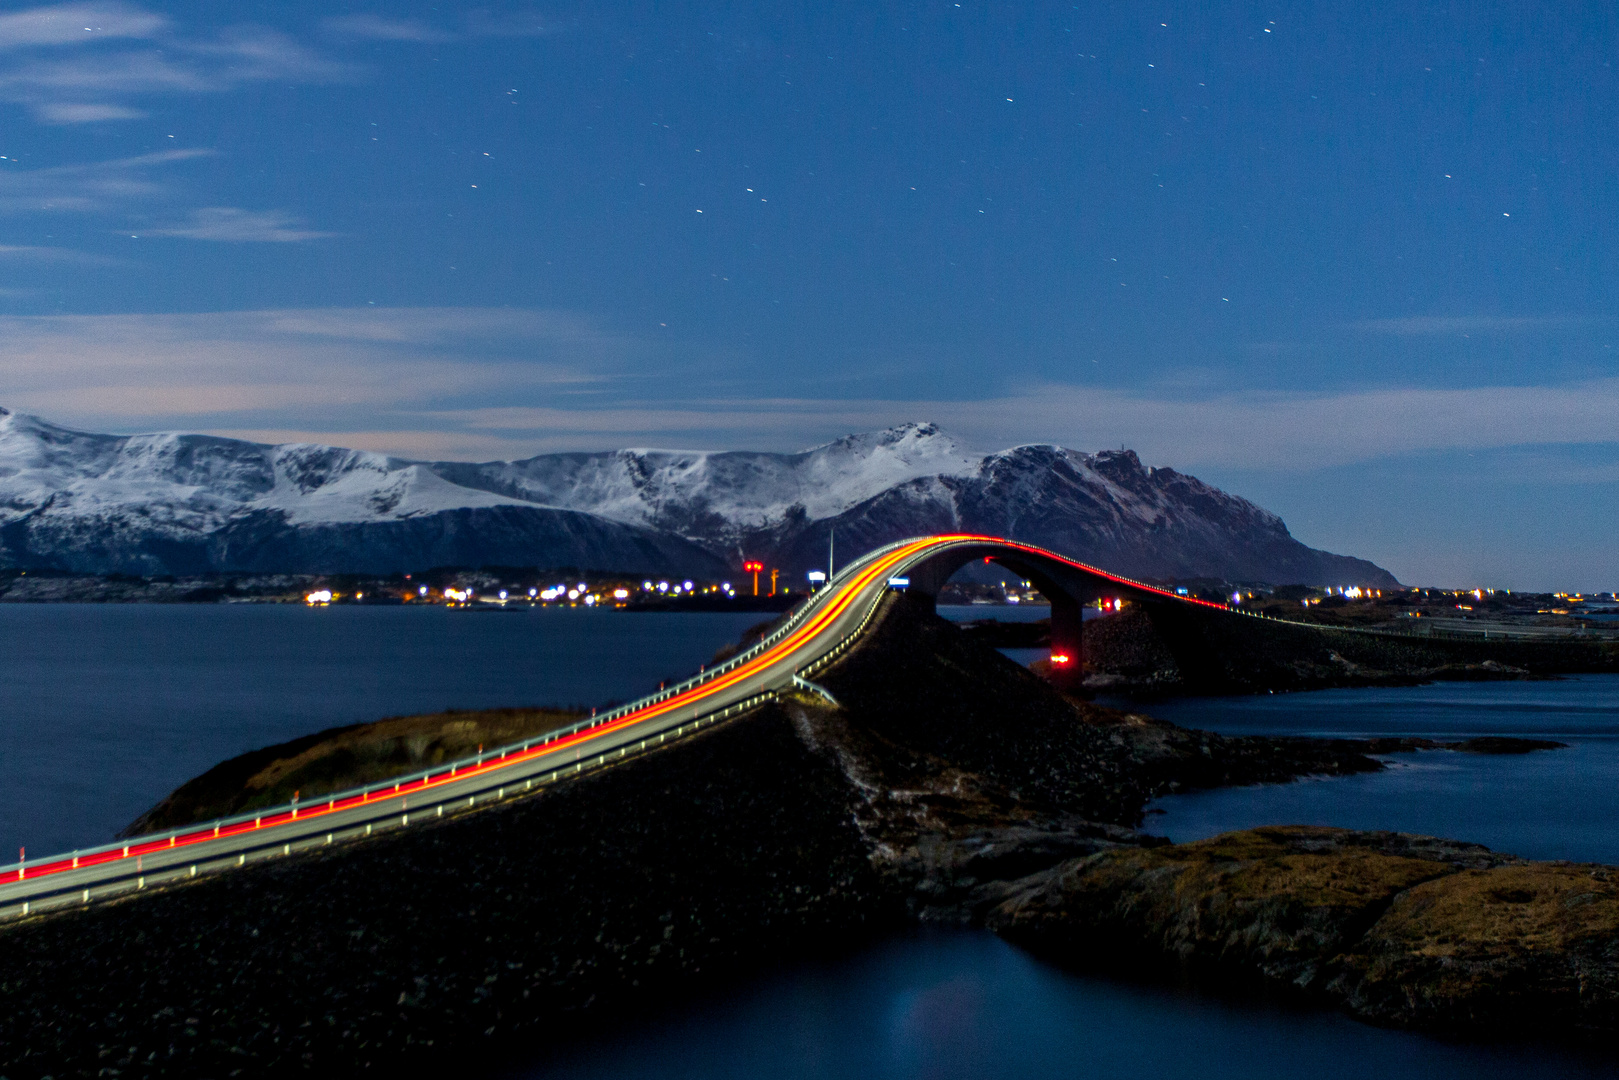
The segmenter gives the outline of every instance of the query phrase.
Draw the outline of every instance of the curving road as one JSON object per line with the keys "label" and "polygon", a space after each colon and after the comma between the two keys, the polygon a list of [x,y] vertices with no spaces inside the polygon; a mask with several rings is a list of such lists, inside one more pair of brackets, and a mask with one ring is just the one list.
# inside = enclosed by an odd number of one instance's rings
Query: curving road
{"label": "curving road", "polygon": [[0,918],[25,915],[60,906],[82,904],[167,882],[415,823],[528,792],[547,783],[654,748],[746,711],[796,685],[821,692],[805,679],[837,658],[857,640],[891,582],[932,561],[967,548],[1049,560],[1136,593],[1174,601],[1203,604],[1072,561],[1040,548],[988,536],[955,534],[901,541],[870,553],[845,568],[776,632],[739,656],[690,680],[558,732],[319,801],[270,808],[250,814],[73,853],[0,866]]}

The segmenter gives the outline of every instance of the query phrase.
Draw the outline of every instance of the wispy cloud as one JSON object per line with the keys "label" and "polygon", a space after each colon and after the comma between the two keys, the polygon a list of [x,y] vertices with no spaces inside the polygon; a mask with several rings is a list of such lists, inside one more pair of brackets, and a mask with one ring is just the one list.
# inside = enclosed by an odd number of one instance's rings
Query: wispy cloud
{"label": "wispy cloud", "polygon": [[145,229],[142,235],[178,237],[200,240],[231,242],[297,242],[331,237],[339,234],[306,229],[300,218],[282,211],[256,211],[227,207],[208,207],[193,211],[187,224]]}
{"label": "wispy cloud", "polygon": [[63,125],[143,118],[147,115],[146,111],[117,105],[86,103],[42,103],[35,107],[36,116],[45,123]]}
{"label": "wispy cloud", "polygon": [[1401,336],[1436,336],[1565,329],[1586,324],[1589,320],[1568,316],[1422,316],[1361,320],[1348,324],[1350,329],[1360,332]]}
{"label": "wispy cloud", "polygon": [[132,202],[173,194],[171,184],[152,178],[151,172],[159,166],[211,156],[213,151],[201,149],[178,149],[117,159],[37,169],[0,171],[0,212],[45,211],[78,212],[101,211],[123,207]]}
{"label": "wispy cloud", "polygon": [[259,26],[230,26],[210,36],[185,33],[167,17],[125,3],[92,3],[42,7],[0,16],[0,54],[14,53],[0,62],[0,100],[28,106],[42,122],[55,124],[137,119],[147,114],[127,99],[162,95],[216,93],[259,81],[322,83],[354,79],[357,68],[329,57],[279,31]]}
{"label": "wispy cloud", "polygon": [[16,261],[34,263],[79,265],[88,266],[124,266],[129,264],[126,260],[55,247],[6,245],[0,245],[0,261]]}
{"label": "wispy cloud", "polygon": [[167,17],[128,4],[116,2],[94,2],[43,6],[0,15],[0,51],[36,46],[78,45],[111,38],[152,38],[169,26]]}
{"label": "wispy cloud", "polygon": [[326,32],[337,36],[382,41],[426,43],[440,43],[453,40],[455,36],[417,19],[399,19],[370,14],[355,14],[324,19],[321,25]]}
{"label": "wispy cloud", "polygon": [[[404,415],[453,400],[542,400],[559,390],[594,383],[624,354],[624,344],[611,333],[596,333],[572,316],[482,309],[409,309],[398,312],[371,308],[288,312],[276,311],[203,314],[0,318],[0,386],[6,387],[7,405],[74,423],[115,427],[187,425],[197,416],[236,416],[239,427],[289,426],[340,417]],[[379,332],[390,321],[405,331],[389,335]]]}
{"label": "wispy cloud", "polygon": [[237,27],[225,30],[217,39],[188,41],[182,47],[189,55],[218,63],[218,67],[205,72],[214,89],[228,89],[241,83],[271,80],[288,80],[306,83],[340,82],[354,78],[358,72],[352,65],[325,57],[286,34],[262,27]]}
{"label": "wispy cloud", "polygon": [[[1330,394],[1159,394],[1053,383],[985,400],[785,398],[725,396],[651,397],[633,373],[657,362],[656,345],[569,313],[503,309],[365,308],[174,315],[0,318],[0,378],[9,406],[86,426],[119,429],[205,425],[215,431],[297,432],[314,439],[414,455],[517,456],[553,449],[601,449],[631,445],[796,449],[848,432],[925,419],[938,421],[971,444],[990,449],[1029,442],[1055,442],[1081,450],[1129,444],[1151,463],[1191,470],[1215,467],[1299,472],[1438,451],[1566,445],[1619,447],[1619,378],[1543,386],[1389,387]],[[46,258],[0,248],[0,258]]]}

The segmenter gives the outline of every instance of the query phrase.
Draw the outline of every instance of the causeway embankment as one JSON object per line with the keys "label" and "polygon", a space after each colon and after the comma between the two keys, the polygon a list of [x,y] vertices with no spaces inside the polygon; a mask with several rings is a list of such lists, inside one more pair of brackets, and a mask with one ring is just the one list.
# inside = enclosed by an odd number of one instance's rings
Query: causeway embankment
{"label": "causeway embankment", "polygon": [[[1379,770],[1377,755],[1417,749],[1381,741],[1239,738],[1192,731],[1063,695],[984,644],[900,597],[890,597],[867,639],[818,679],[835,699],[794,695],[643,756],[475,811],[0,928],[0,1075],[255,1075],[415,1068],[468,1053],[523,1055],[585,1027],[629,1023],[647,1007],[796,958],[848,948],[917,921],[983,924],[1058,962],[1170,969],[1216,980],[1256,982],[1341,1006],[1373,1021],[1461,1033],[1525,1031],[1575,1038],[1613,1031],[1618,903],[1604,868],[1527,863],[1447,840],[1276,830],[1177,846],[1137,831],[1147,801],[1167,791]],[[385,741],[423,737],[406,726],[342,733],[339,747],[363,760]],[[267,750],[241,776],[290,777],[298,752]]]}

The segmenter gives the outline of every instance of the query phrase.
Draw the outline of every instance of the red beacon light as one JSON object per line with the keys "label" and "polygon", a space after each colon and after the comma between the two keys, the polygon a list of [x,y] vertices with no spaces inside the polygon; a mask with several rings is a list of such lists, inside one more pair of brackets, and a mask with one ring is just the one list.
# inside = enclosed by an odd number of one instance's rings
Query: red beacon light
{"label": "red beacon light", "polygon": [[1072,662],[1072,657],[1063,653],[1053,653],[1050,657],[1051,663],[1057,665],[1066,665]]}

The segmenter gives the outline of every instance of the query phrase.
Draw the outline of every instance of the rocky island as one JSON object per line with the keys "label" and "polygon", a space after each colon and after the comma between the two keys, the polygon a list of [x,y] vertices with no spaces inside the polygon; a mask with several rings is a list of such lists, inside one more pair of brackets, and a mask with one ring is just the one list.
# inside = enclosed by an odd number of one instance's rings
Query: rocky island
{"label": "rocky island", "polygon": [[[1215,736],[1069,697],[904,596],[890,594],[871,634],[818,679],[831,696],[791,696],[640,757],[485,808],[76,910],[19,920],[0,931],[0,1070],[6,1075],[280,1075],[291,1069],[383,1069],[464,1055],[530,1052],[534,1041],[611,1023],[700,985],[856,944],[918,921],[986,926],[1053,961],[1254,984],[1341,1007],[1372,1021],[1461,1034],[1611,1035],[1619,1016],[1619,889],[1608,867],[1527,862],[1458,841],[1324,829],[1268,828],[1180,846],[1139,831],[1147,801],[1167,791],[1379,770],[1387,753],[1528,751],[1511,739],[1435,750],[1432,743]],[[559,723],[556,713],[399,719],[258,751],[177,792],[153,819],[205,818],[274,784],[342,781],[340,762],[394,761],[491,730]]]}

